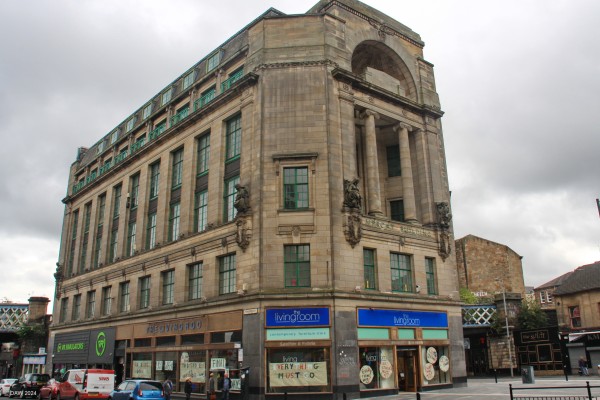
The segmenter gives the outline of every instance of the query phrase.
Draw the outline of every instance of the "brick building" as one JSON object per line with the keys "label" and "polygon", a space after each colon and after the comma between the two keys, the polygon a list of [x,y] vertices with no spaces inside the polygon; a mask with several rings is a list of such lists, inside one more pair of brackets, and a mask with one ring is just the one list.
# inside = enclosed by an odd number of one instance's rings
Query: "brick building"
{"label": "brick building", "polygon": [[355,0],[321,1],[305,14],[289,16],[271,8],[198,62],[89,148],[81,148],[70,172],[59,261],[57,266],[54,317],[49,347],[53,352],[53,367],[96,366],[114,367],[120,377],[172,378],[180,392],[185,378],[192,377],[194,392],[204,394],[209,370],[221,378],[226,371],[232,377],[233,393],[248,392],[253,399],[297,394],[299,398],[334,398],[453,386],[466,382],[463,342],[440,107],[431,64],[425,60],[419,35],[381,12]]}

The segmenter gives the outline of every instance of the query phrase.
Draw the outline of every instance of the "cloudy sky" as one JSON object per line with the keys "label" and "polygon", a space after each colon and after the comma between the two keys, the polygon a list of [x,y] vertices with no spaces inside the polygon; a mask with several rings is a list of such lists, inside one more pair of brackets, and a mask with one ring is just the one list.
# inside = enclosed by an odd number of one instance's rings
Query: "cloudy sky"
{"label": "cloudy sky", "polygon": [[[369,0],[365,1],[419,33],[426,44],[424,57],[435,65],[437,87],[445,114],[443,120],[456,238],[471,234],[507,245],[522,256],[526,284],[536,286],[578,266],[600,260],[600,217],[594,200],[600,195],[600,131],[596,118],[600,112],[600,2],[596,0],[518,0],[496,1],[464,0]],[[4,0],[0,2],[0,136],[0,298],[25,303],[29,296],[53,296],[53,273],[57,262],[68,171],[79,146],[91,146],[162,88],[271,6],[287,14],[305,13],[317,0],[84,0]]]}

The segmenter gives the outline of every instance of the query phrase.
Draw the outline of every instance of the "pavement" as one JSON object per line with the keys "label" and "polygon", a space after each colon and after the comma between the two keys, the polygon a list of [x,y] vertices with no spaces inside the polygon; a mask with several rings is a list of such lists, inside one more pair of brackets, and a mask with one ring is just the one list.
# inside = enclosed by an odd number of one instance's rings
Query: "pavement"
{"label": "pavement", "polygon": [[497,384],[494,378],[473,378],[469,379],[466,387],[427,391],[425,392],[363,398],[361,400],[441,400],[510,400],[510,385],[512,384],[514,399],[522,398],[526,396],[534,396],[538,398],[545,396],[575,396],[564,399],[575,400],[588,399],[588,390],[585,382],[589,382],[592,399],[600,399],[600,378],[597,374],[588,376],[570,376],[567,382],[564,376],[540,377],[535,377],[535,384],[523,384],[520,376],[513,378],[508,377],[498,378]]}

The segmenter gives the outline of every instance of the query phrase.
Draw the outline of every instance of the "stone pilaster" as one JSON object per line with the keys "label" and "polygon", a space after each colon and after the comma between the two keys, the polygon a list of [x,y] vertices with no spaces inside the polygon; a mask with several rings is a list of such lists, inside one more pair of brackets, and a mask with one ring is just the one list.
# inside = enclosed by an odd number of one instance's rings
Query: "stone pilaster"
{"label": "stone pilaster", "polygon": [[395,132],[397,132],[399,136],[400,154],[401,172],[402,176],[404,212],[406,222],[413,223],[417,223],[416,210],[415,194],[411,158],[408,133],[408,131],[414,129],[408,125],[403,123],[399,123],[394,128]]}
{"label": "stone pilaster", "polygon": [[365,134],[367,174],[367,182],[368,214],[373,216],[382,215],[379,174],[379,168],[377,152],[377,144],[375,120],[379,118],[379,116],[376,112],[369,110],[365,110],[361,116],[365,121]]}

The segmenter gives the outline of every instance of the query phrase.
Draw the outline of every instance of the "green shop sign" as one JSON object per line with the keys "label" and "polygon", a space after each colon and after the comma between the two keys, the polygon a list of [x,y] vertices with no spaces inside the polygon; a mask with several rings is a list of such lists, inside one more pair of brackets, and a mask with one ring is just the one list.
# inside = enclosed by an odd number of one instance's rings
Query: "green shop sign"
{"label": "green shop sign", "polygon": [[97,333],[95,345],[96,355],[100,358],[104,353],[106,349],[106,336],[103,330]]}
{"label": "green shop sign", "polygon": [[56,347],[57,351],[57,353],[69,351],[81,351],[85,350],[85,343],[81,342],[76,342],[78,343],[58,343]]}

